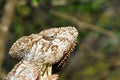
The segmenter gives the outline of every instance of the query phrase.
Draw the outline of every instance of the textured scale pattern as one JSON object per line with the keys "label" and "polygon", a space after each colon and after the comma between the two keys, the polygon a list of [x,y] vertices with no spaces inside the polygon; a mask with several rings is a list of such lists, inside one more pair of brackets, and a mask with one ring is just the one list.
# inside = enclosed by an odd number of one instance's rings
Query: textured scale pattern
{"label": "textured scale pattern", "polygon": [[[53,28],[41,31],[41,32],[37,34],[33,34],[29,36],[25,36],[19,39],[14,43],[10,49],[9,54],[13,57],[21,60],[12,70],[8,75],[7,74],[6,80],[50,80],[48,79],[43,79],[39,76],[41,76],[43,71],[41,70],[43,65],[43,64],[48,63],[52,64],[56,64],[59,65],[55,67],[58,67],[64,64],[62,63],[65,63],[66,59],[74,47],[77,39],[78,33],[77,29],[74,27],[68,26],[70,27]],[[51,74],[48,75],[51,76]]]}

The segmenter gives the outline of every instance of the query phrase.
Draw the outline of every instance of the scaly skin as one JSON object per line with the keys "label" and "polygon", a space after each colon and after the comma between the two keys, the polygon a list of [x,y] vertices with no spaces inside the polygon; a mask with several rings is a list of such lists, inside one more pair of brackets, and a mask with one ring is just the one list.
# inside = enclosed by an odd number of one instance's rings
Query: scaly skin
{"label": "scaly skin", "polygon": [[[12,70],[8,75],[7,74],[6,80],[53,80],[50,77],[55,76],[50,73],[46,75],[49,76],[49,79],[45,77],[43,79],[43,72],[47,70],[41,70],[43,69],[43,65],[48,63],[49,64],[58,64],[58,67],[62,65],[64,65],[63,64],[70,53],[74,47],[75,45],[78,34],[78,32],[76,28],[74,27],[68,26],[70,27],[53,28],[41,31],[39,34],[33,34],[29,36],[25,36],[17,40],[12,46],[9,52],[9,53],[12,57],[17,58],[21,60]],[[46,67],[47,69],[50,67]],[[54,80],[56,80],[55,78]]]}

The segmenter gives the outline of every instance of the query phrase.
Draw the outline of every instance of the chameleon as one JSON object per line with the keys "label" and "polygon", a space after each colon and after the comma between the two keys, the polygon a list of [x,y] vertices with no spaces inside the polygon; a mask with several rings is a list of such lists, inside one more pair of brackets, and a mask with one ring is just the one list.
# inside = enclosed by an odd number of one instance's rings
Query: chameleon
{"label": "chameleon", "polygon": [[[51,72],[52,68],[56,70],[60,68],[61,67],[63,67],[66,61],[69,56],[71,51],[73,51],[73,50],[75,46],[77,41],[78,31],[75,27],[70,26],[66,27],[52,28],[44,30],[37,34],[32,34],[28,36],[24,36],[17,40],[11,47],[9,51],[9,53],[12,57],[20,60],[20,62],[16,64],[14,68],[10,71],[5,79],[6,80],[54,80],[58,79],[58,75],[53,74],[53,76]],[[52,77],[57,77],[56,79],[52,79]],[[50,72],[47,72],[47,70],[50,70]],[[47,77],[44,76],[48,75],[47,76]],[[56,67],[51,67],[54,66]]]}

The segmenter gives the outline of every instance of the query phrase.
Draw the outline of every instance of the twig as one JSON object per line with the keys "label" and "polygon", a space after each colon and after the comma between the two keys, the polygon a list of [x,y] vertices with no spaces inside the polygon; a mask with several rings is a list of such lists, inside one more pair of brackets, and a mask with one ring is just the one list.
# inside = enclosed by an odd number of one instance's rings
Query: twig
{"label": "twig", "polygon": [[51,14],[55,15],[53,16],[61,17],[74,23],[75,25],[76,23],[79,27],[76,28],[81,29],[82,28],[91,30],[102,33],[103,34],[111,37],[115,37],[116,39],[116,34],[115,36],[114,32],[106,30],[97,26],[95,26],[91,24],[86,23],[81,21],[76,18],[74,18],[74,17],[67,14],[63,13],[53,10],[51,10]]}
{"label": "twig", "polygon": [[6,40],[8,33],[9,28],[12,21],[12,20],[14,13],[15,8],[17,1],[18,0],[7,0],[7,2],[4,8],[3,16],[2,16],[0,24],[0,76],[2,79],[3,75],[4,75],[6,74],[2,72],[4,72],[2,68],[1,69],[2,65],[5,52],[5,48]]}

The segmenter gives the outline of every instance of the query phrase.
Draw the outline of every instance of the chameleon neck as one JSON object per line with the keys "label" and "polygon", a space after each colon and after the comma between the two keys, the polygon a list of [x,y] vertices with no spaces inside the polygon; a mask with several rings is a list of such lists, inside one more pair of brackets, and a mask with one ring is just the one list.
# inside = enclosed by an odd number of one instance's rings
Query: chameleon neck
{"label": "chameleon neck", "polygon": [[37,80],[38,79],[41,74],[42,76],[42,70],[41,72],[42,66],[44,64],[41,63],[37,64],[39,63],[31,62],[27,62],[23,60],[19,62],[12,70],[8,75],[8,77],[6,77],[6,80],[19,80],[17,79],[22,80]]}

